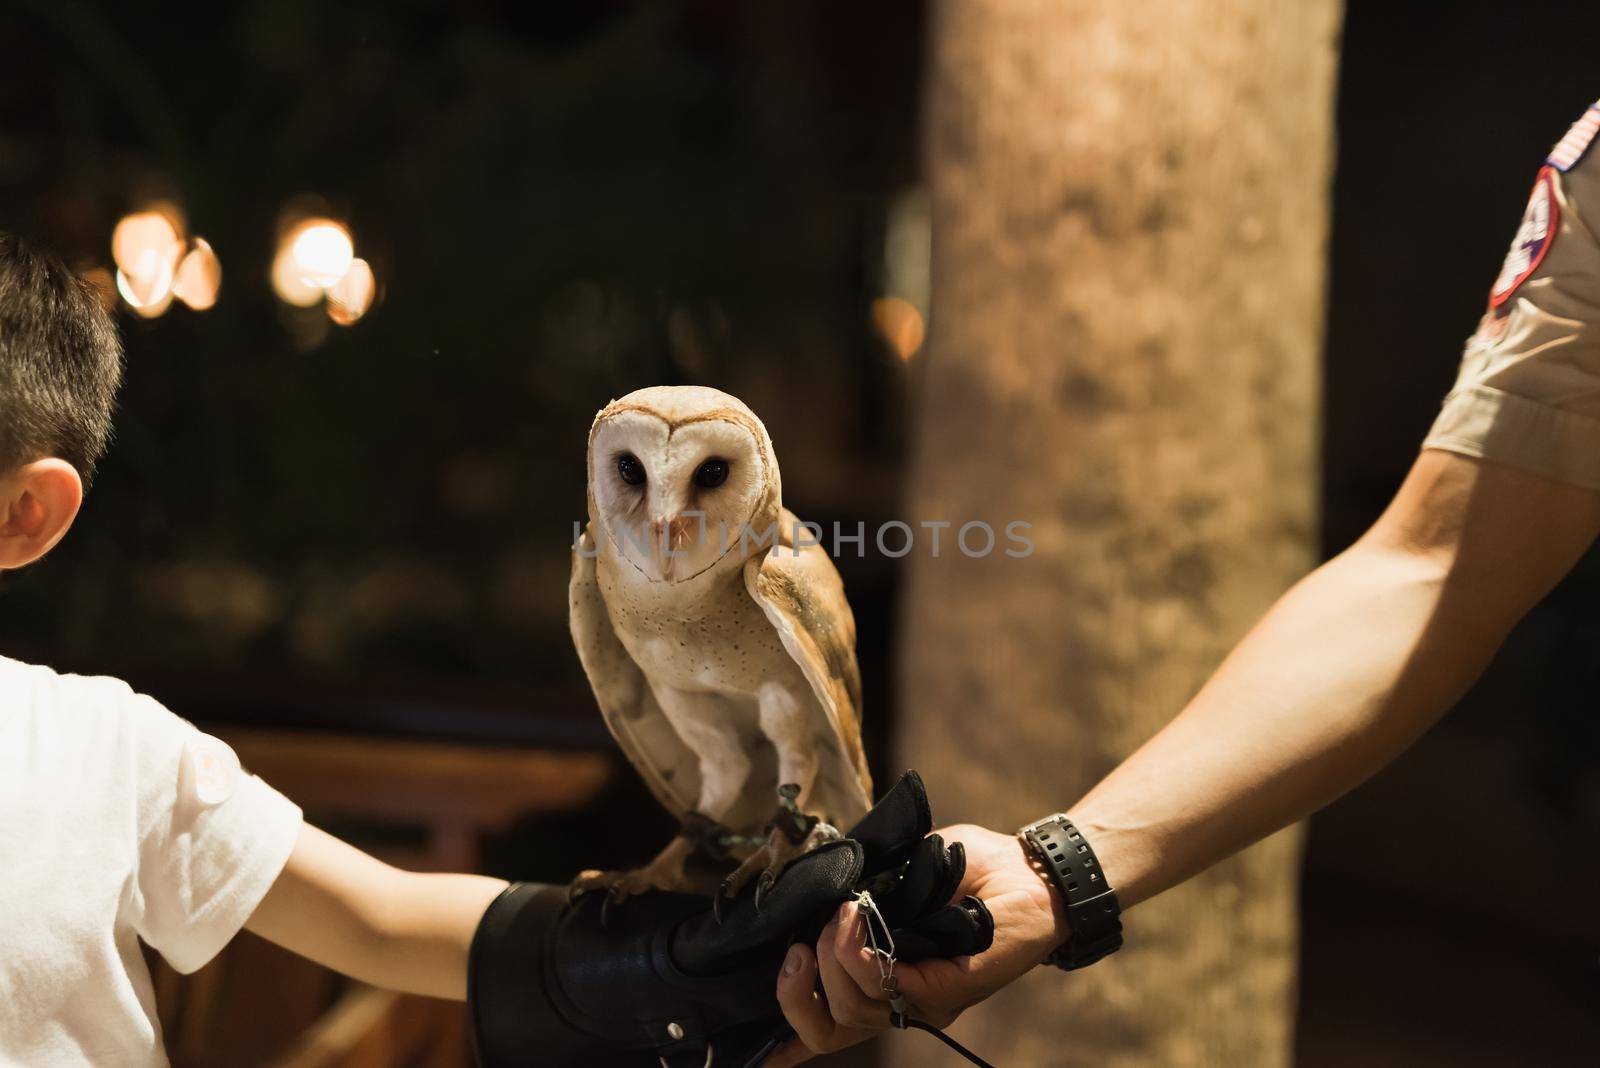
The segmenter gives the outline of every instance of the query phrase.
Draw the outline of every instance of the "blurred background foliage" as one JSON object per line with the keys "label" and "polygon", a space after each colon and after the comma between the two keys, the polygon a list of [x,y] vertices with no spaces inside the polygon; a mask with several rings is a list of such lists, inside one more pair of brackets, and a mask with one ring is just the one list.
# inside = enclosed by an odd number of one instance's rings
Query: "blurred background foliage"
{"label": "blurred background foliage", "polygon": [[[41,237],[78,264],[104,264],[115,219],[151,196],[174,200],[217,250],[225,272],[217,306],[200,314],[178,306],[149,323],[124,314],[129,373],[114,447],[75,535],[44,565],[14,579],[1,629],[9,643],[67,658],[342,676],[577,680],[565,639],[567,545],[585,510],[583,445],[592,414],[613,396],[655,382],[705,382],[738,394],[766,419],[781,453],[788,499],[807,519],[847,521],[893,511],[905,367],[871,330],[867,310],[880,285],[888,207],[914,180],[920,5],[896,1],[852,13],[847,34],[796,5],[672,4],[179,3],[154,11],[68,0],[24,2],[5,39],[0,98],[0,224]],[[311,193],[347,224],[383,287],[380,306],[350,329],[276,301],[267,282],[278,215],[293,197]],[[890,581],[882,572],[856,576],[869,601]]]}

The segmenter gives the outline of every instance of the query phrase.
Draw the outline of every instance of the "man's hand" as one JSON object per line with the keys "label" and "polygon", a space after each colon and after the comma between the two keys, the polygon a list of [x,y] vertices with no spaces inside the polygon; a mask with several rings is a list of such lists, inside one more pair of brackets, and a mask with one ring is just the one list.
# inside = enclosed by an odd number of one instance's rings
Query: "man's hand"
{"label": "man's hand", "polygon": [[[977,956],[896,963],[895,973],[912,1017],[944,1028],[965,1010],[1029,971],[1068,936],[1061,899],[1033,866],[1020,839],[969,824],[940,830],[947,844],[962,843],[966,849],[967,871],[953,900],[969,895],[983,899],[993,917],[995,928],[993,947]],[[861,1042],[890,1027],[888,994],[882,990],[878,962],[867,947],[866,920],[853,902],[845,904],[823,930],[814,949],[800,942],[791,948],[777,986],[778,1000],[796,1035],[767,1062],[768,1068],[781,1068]]]}

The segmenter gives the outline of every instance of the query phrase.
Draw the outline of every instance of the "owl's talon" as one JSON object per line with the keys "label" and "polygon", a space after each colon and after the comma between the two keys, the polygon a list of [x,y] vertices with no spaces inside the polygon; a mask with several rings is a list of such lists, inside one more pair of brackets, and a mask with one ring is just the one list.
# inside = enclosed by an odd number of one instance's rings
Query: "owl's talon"
{"label": "owl's talon", "polygon": [[[783,826],[781,821],[791,813],[783,805],[769,828],[765,842],[739,865],[723,882],[713,902],[714,913],[720,923],[725,903],[736,898],[754,881],[754,903],[757,912],[789,864],[829,837],[824,831],[833,831],[830,825],[795,808],[792,815],[795,826]],[[797,787],[779,786],[780,796],[792,806],[792,797],[787,792]],[[804,832],[795,834],[802,827]]]}
{"label": "owl's talon", "polygon": [[712,897],[712,909],[714,919],[719,926],[723,923],[725,918],[724,913],[725,903],[731,901],[736,895],[736,891],[730,892],[729,886],[730,880],[725,880]]}
{"label": "owl's talon", "polygon": [[681,836],[673,838],[659,855],[644,867],[632,870],[604,871],[591,869],[580,872],[568,886],[568,903],[575,904],[589,893],[605,891],[607,906],[622,904],[629,898],[656,891],[705,894],[708,888],[705,877],[690,872],[685,864],[694,850],[694,842]]}
{"label": "owl's talon", "polygon": [[754,896],[754,906],[757,912],[760,913],[763,900],[776,884],[777,878],[770,868],[761,873],[757,881]]}
{"label": "owl's talon", "polygon": [[608,891],[617,875],[593,869],[581,871],[569,884],[567,890],[567,903],[569,907],[577,905],[588,894],[604,890]]}

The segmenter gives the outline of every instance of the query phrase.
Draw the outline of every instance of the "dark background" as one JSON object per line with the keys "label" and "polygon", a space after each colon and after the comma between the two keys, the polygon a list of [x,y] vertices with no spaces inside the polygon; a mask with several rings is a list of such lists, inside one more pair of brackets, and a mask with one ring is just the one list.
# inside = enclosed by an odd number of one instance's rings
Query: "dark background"
{"label": "dark background", "polygon": [[[389,732],[484,743],[605,744],[566,632],[566,549],[583,510],[583,442],[593,412],[612,397],[650,382],[707,382],[741,396],[764,418],[783,458],[786,502],[808,520],[874,523],[896,515],[906,436],[906,367],[870,329],[890,206],[919,181],[918,119],[925,12],[922,3],[256,3],[104,7],[71,0],[12,4],[0,51],[0,226],[40,239],[80,265],[105,264],[116,218],[153,194],[177,199],[223,260],[221,300],[203,315],[178,307],[151,323],[123,314],[129,372],[114,446],[73,536],[41,566],[4,580],[0,643],[9,655],[124,676],[201,722]],[[1306,869],[1301,1064],[1565,1064],[1600,1047],[1600,926],[1594,915],[1600,809],[1599,571],[1592,557],[1526,621],[1463,707],[1401,761],[1314,821]],[[1324,551],[1339,551],[1377,517],[1409,463],[1449,384],[1543,155],[1595,95],[1600,11],[1582,3],[1401,4],[1356,0],[1343,38],[1325,378]],[[279,211],[311,192],[346,219],[384,287],[381,305],[348,330],[280,306],[265,280]],[[874,555],[839,561],[859,620],[873,758],[882,769],[897,564]],[[526,827],[496,851],[505,875],[570,872],[591,826]],[[625,787],[610,805],[627,812],[639,799]]]}

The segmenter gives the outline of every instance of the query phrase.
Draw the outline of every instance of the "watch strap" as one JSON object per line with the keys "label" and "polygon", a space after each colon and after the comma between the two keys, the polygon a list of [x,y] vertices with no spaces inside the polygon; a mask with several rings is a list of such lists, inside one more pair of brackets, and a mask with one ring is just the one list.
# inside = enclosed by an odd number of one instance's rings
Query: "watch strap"
{"label": "watch strap", "polygon": [[1119,904],[1087,839],[1065,814],[1059,813],[1023,827],[1019,834],[1062,895],[1070,931],[1069,939],[1046,958],[1046,962],[1066,970],[1086,967],[1115,952],[1123,943]]}

